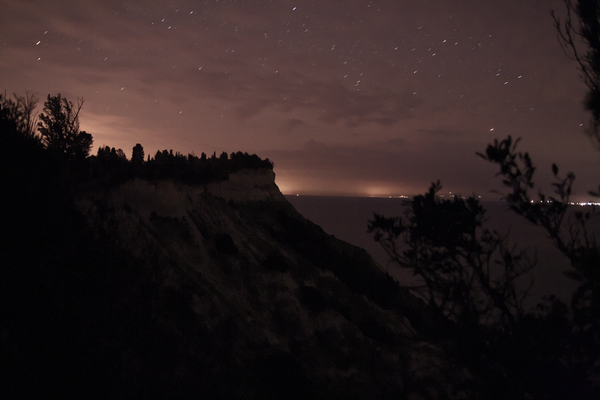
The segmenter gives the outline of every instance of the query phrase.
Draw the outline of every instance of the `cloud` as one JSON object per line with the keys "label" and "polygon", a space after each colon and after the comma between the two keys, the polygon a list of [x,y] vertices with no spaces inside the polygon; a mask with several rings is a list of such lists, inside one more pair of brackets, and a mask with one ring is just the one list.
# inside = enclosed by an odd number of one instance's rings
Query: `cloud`
{"label": "cloud", "polygon": [[463,135],[463,132],[453,130],[438,128],[434,128],[436,129],[418,129],[418,132],[421,134],[433,137],[442,138],[454,138],[459,137]]}
{"label": "cloud", "polygon": [[286,131],[289,132],[293,132],[297,129],[301,127],[306,125],[306,124],[303,120],[296,118],[289,118],[286,124]]}
{"label": "cloud", "polygon": [[[321,12],[335,23],[335,27],[316,25],[299,13],[284,5],[273,6],[248,2],[235,6],[220,4],[199,6],[193,2],[183,2],[175,9],[159,2],[150,7],[135,3],[124,5],[94,1],[82,3],[69,1],[37,8],[32,2],[14,7],[29,25],[17,29],[38,32],[29,47],[29,58],[40,56],[51,74],[68,75],[88,90],[99,90],[105,88],[134,90],[145,97],[176,98],[193,104],[199,98],[234,109],[236,118],[243,122],[267,112],[286,114],[299,113],[330,125],[341,123],[350,129],[370,125],[386,127],[412,117],[414,109],[422,105],[422,100],[406,89],[359,90],[351,83],[338,78],[330,78],[332,72],[340,69],[338,56],[314,48],[315,36],[319,31],[342,48],[348,37],[341,37],[353,32],[354,23],[359,20],[362,2],[353,2],[341,8],[353,15],[347,18],[339,18],[340,7],[312,5],[302,8],[302,12]],[[289,32],[304,35],[310,40],[288,42],[294,44],[282,55],[280,40],[269,36],[269,32],[281,31],[277,21],[284,20],[297,20],[306,26],[307,32]],[[373,44],[381,33],[361,30],[364,41]],[[307,52],[318,53],[319,66],[312,65]],[[40,46],[35,46],[34,39],[43,41]],[[286,128],[295,130],[299,125],[295,124]],[[265,19],[267,9],[273,17]]]}
{"label": "cloud", "polygon": [[401,138],[392,138],[394,139],[390,139],[385,142],[386,145],[397,147],[403,147],[407,145],[408,143],[405,139]]}
{"label": "cloud", "polygon": [[209,93],[212,97],[234,102],[237,116],[242,120],[254,117],[269,108],[282,113],[290,113],[296,111],[309,111],[319,120],[329,124],[344,123],[347,127],[354,128],[370,124],[381,126],[391,126],[404,119],[412,118],[413,111],[423,103],[422,99],[411,93],[405,92],[359,92],[338,81],[323,81],[304,76],[298,80],[298,74],[281,74],[265,77],[240,72],[226,73],[215,71],[200,72],[194,73],[198,89]]}
{"label": "cloud", "polygon": [[315,81],[312,93],[317,93],[318,97],[316,104],[322,111],[320,120],[333,124],[342,121],[350,128],[372,123],[382,126],[388,126],[396,124],[400,120],[412,117],[412,111],[422,103],[421,99],[409,93],[379,92],[369,94],[350,89],[338,82],[323,83]]}

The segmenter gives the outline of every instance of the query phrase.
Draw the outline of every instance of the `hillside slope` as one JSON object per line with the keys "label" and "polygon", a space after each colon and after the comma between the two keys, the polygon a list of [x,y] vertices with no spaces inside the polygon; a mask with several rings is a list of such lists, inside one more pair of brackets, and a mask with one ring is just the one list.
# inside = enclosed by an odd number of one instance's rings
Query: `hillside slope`
{"label": "hillside slope", "polygon": [[20,218],[4,215],[9,230],[2,292],[3,310],[0,333],[7,392],[28,398],[56,393],[66,397],[109,397],[232,398],[457,398],[467,394],[460,391],[470,374],[453,364],[431,341],[443,328],[419,303],[378,268],[366,251],[334,238],[296,212],[275,186],[273,170],[254,169],[231,173],[228,180],[200,185],[133,179],[114,187],[88,187],[69,196],[50,187],[30,186],[12,200]]}

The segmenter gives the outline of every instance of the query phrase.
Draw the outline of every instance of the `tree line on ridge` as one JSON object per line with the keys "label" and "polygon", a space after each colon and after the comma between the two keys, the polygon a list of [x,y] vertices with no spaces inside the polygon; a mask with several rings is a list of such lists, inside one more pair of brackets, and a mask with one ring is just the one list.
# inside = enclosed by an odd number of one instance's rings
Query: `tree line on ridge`
{"label": "tree line on ridge", "polygon": [[192,184],[199,184],[227,179],[229,174],[245,169],[273,169],[272,161],[244,152],[222,153],[217,157],[216,151],[209,157],[203,152],[200,157],[193,154],[186,155],[172,150],[157,151],[154,157],[146,156],[140,142],[134,146],[129,161],[123,150],[100,145],[96,155],[90,155],[93,143],[92,135],[80,129],[79,116],[84,100],[78,98],[76,104],[59,94],[47,96],[42,113],[36,114],[38,98],[34,93],[28,91],[23,95],[14,94],[14,98],[0,93],[0,144],[4,151],[15,155],[25,150],[31,156],[35,154],[62,166],[62,174],[76,180],[95,180],[117,182],[137,177],[147,179],[170,179]]}

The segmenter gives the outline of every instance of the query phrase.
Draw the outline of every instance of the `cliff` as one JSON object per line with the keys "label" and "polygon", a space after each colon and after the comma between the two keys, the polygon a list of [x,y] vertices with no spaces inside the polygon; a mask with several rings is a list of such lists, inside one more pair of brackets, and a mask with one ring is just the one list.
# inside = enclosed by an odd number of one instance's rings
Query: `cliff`
{"label": "cliff", "polygon": [[338,240],[298,214],[279,191],[270,168],[235,171],[224,181],[193,185],[164,180],[152,181],[135,179],[110,188],[88,188],[73,194],[74,202],[60,201],[65,196],[47,188],[45,208],[35,201],[23,226],[8,218],[14,233],[6,256],[10,263],[1,298],[11,306],[3,315],[2,342],[4,360],[3,371],[10,392],[25,397],[48,396],[210,398],[461,398],[469,393],[460,388],[469,382],[469,373],[452,362],[434,342],[443,325],[376,265],[366,251]]}

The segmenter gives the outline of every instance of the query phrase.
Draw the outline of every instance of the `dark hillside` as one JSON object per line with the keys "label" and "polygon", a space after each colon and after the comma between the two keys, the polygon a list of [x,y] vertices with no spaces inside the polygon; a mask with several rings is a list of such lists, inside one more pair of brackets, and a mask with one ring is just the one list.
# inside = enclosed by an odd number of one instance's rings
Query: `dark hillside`
{"label": "dark hillside", "polygon": [[109,183],[100,176],[85,175],[95,160],[63,161],[33,144],[2,142],[2,264],[0,284],[1,367],[3,398],[76,397],[263,398],[406,397],[410,394],[444,398],[466,393],[461,385],[469,381],[469,373],[450,362],[441,350],[427,342],[442,330],[435,318],[427,317],[422,305],[379,270],[365,251],[336,239],[297,213],[278,191],[271,168],[227,170],[227,179],[194,184],[184,179],[153,177]]}

